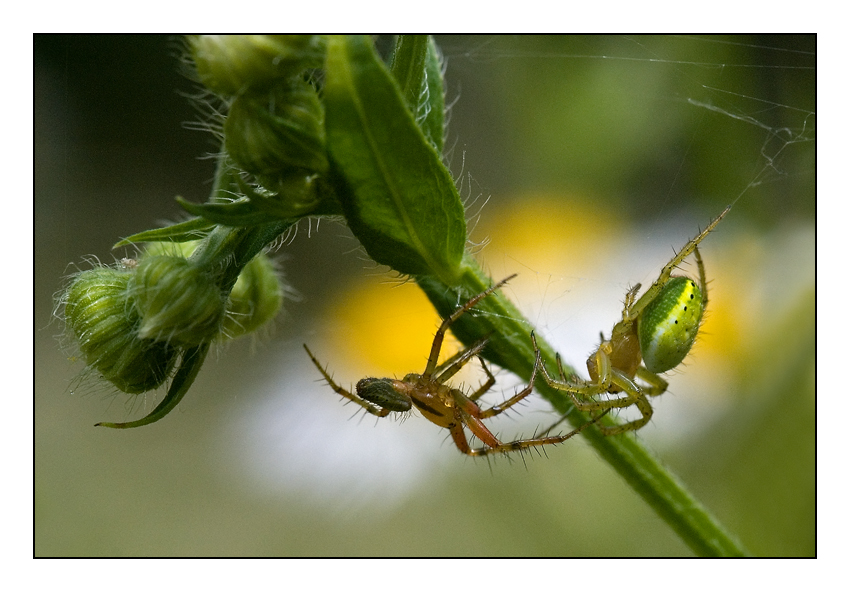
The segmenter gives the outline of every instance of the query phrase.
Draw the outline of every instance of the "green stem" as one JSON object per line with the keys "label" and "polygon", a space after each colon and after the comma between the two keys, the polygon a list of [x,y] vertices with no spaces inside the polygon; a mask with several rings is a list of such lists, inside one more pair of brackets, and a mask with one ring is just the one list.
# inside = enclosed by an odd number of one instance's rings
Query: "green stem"
{"label": "green stem", "polygon": [[[683,484],[631,434],[604,437],[595,426],[582,432],[596,450],[673,529],[696,554],[702,556],[746,556],[748,552],[685,488]],[[451,328],[457,338],[468,346],[485,334],[493,334],[484,355],[489,361],[514,373],[527,381],[530,377],[535,357],[529,336],[533,326],[501,292],[497,291],[476,306],[477,315],[463,315]],[[483,291],[494,283],[467,254],[459,286],[451,287],[432,277],[418,277],[417,282],[443,317],[450,315],[465,299]],[[564,393],[550,387],[541,378],[535,384],[539,392],[576,427],[588,422],[589,416],[576,410]],[[555,359],[554,350],[537,335],[545,363],[552,368]],[[605,424],[614,425],[609,416],[602,419]]]}
{"label": "green stem", "polygon": [[292,225],[293,221],[276,221],[262,225],[246,227],[232,227],[218,225],[212,229],[204,241],[190,257],[198,265],[217,271],[219,287],[227,294],[231,290],[243,268],[258,254]]}

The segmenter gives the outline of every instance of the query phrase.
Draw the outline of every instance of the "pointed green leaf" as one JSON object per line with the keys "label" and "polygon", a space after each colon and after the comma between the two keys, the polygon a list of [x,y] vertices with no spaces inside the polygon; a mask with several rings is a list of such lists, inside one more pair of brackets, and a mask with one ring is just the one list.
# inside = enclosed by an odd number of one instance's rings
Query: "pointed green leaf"
{"label": "pointed green leaf", "polygon": [[137,243],[148,242],[184,242],[201,239],[214,225],[214,223],[199,217],[179,223],[174,224],[166,227],[144,231],[130,236],[123,239],[114,245],[113,249],[118,247]]}
{"label": "pointed green leaf", "polygon": [[425,76],[425,66],[428,44],[428,35],[399,35],[396,43],[391,66],[391,72],[399,85],[406,103],[414,114],[418,111],[419,100]]}
{"label": "pointed green leaf", "polygon": [[423,91],[424,95],[420,104],[418,116],[418,122],[423,131],[435,147],[438,153],[442,154],[445,135],[445,93],[443,81],[443,69],[442,58],[434,40],[429,36],[428,51],[425,64],[426,72],[425,85]]}
{"label": "pointed green leaf", "polygon": [[269,215],[257,209],[256,205],[245,199],[227,203],[215,203],[195,204],[177,196],[178,203],[188,212],[215,223],[227,226],[253,226],[270,222]]}
{"label": "pointed green leaf", "polygon": [[118,429],[125,429],[144,426],[153,423],[166,416],[180,401],[189,389],[198,374],[211,344],[207,342],[187,350],[183,355],[180,367],[173,378],[168,392],[163,400],[152,412],[143,418],[135,421],[121,423],[103,422],[97,423],[94,427],[106,427]]}
{"label": "pointed green leaf", "polygon": [[401,273],[415,275],[435,275],[451,285],[457,281],[466,238],[466,230],[463,206],[452,178],[434,147],[425,137],[407,106],[396,81],[375,53],[367,37],[336,37],[329,41],[325,90],[326,116],[329,150],[336,167],[339,197],[349,225],[368,253],[378,263],[388,265]]}
{"label": "pointed green leaf", "polygon": [[391,69],[402,90],[406,102],[423,132],[436,149],[438,153],[442,153],[444,133],[444,115],[445,107],[441,57],[433,38],[427,35],[399,35],[394,54]]}

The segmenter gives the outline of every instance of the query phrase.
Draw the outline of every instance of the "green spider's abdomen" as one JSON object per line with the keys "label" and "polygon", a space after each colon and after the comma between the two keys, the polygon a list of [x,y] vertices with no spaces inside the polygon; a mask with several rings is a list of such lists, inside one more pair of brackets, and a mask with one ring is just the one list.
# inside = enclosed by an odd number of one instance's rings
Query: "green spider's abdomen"
{"label": "green spider's abdomen", "polygon": [[638,334],[645,367],[652,373],[663,373],[679,365],[687,355],[695,340],[703,312],[703,296],[698,283],[688,277],[674,277],[669,280],[660,293],[642,312],[638,321]]}

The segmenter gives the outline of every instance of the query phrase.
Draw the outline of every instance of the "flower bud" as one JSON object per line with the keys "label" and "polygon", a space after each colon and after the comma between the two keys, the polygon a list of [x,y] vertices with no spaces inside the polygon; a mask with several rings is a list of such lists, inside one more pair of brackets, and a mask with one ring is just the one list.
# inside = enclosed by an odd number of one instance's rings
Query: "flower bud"
{"label": "flower bud", "polygon": [[262,175],[271,175],[293,168],[316,172],[324,172],[329,168],[325,146],[324,111],[315,89],[307,82],[300,79],[292,79],[280,84],[267,94],[258,95],[251,93],[242,94],[233,101],[224,126],[226,149],[235,162],[247,172]]}
{"label": "flower bud", "polygon": [[192,346],[211,341],[218,335],[225,311],[225,302],[221,292],[210,273],[180,256],[154,255],[141,258],[128,285],[128,292],[141,318],[141,323],[138,330],[140,337],[186,346]]}
{"label": "flower bud", "polygon": [[227,338],[236,338],[254,332],[276,316],[282,306],[283,298],[283,286],[271,260],[263,253],[256,257],[242,270],[231,292],[227,305],[227,314],[222,325],[222,334]]}
{"label": "flower bud", "polygon": [[304,170],[291,170],[289,174],[256,176],[261,186],[247,195],[250,200],[260,211],[284,219],[296,219],[313,213],[321,201],[318,178],[317,174],[304,174]]}
{"label": "flower bud", "polygon": [[325,52],[324,39],[316,35],[201,35],[189,37],[190,49],[200,81],[210,89],[225,95],[238,95],[249,88],[256,89],[268,88],[277,80],[299,74],[306,69],[322,67]]}
{"label": "flower bud", "polygon": [[[226,311],[218,337],[222,339],[233,339],[256,331],[276,316],[282,306],[284,290],[283,284],[275,265],[267,255],[259,254],[242,270],[226,302]],[[193,253],[199,241],[176,242],[156,242],[148,244],[144,251],[143,258],[154,256],[173,255],[187,257]]]}
{"label": "flower bud", "polygon": [[167,343],[138,338],[136,330],[140,320],[137,313],[127,302],[127,286],[132,273],[127,269],[97,268],[79,273],[64,294],[66,324],[76,337],[84,360],[117,388],[126,393],[136,394],[157,388],[166,380],[176,360],[179,351]]}

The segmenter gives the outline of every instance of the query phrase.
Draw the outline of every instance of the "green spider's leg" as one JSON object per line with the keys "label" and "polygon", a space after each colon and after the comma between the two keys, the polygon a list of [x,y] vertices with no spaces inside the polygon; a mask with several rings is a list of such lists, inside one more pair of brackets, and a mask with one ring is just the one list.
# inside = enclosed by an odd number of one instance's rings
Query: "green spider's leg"
{"label": "green spider's leg", "polygon": [[[576,408],[587,413],[601,410],[608,411],[615,408],[624,408],[635,405],[641,413],[641,418],[631,422],[617,426],[598,426],[604,435],[613,435],[638,429],[647,423],[653,414],[653,410],[641,387],[622,372],[611,366],[609,357],[598,349],[596,354],[599,377],[597,384],[585,381],[563,382],[554,378],[540,359],[539,348],[532,332],[532,341],[538,356],[536,365],[547,384],[552,387],[568,394]],[[660,394],[666,390],[666,381],[639,367],[638,371],[640,378],[652,386],[650,394]],[[619,387],[625,396],[601,400],[594,398],[607,392],[613,384]],[[561,368],[561,376],[565,374]]]}
{"label": "green spider's leg", "polygon": [[702,295],[702,308],[705,312],[708,302],[708,293],[707,284],[704,265],[698,249],[695,245],[694,250],[694,256],[697,264],[700,284]]}
{"label": "green spider's leg", "polygon": [[[669,279],[672,273],[682,262],[688,256],[696,250],[697,246],[716,226],[720,221],[730,210],[732,206],[730,205],[705,228],[699,235],[684,246],[662,270],[658,278],[646,292],[629,308],[627,317],[624,314],[624,321],[633,321],[637,319],[642,311],[655,299]],[[703,281],[705,276],[704,269],[700,268],[700,280]],[[703,290],[703,294],[707,294],[707,290]],[[698,265],[702,262],[698,259]]]}
{"label": "green spider's leg", "polygon": [[[594,398],[607,392],[613,382],[624,391],[628,392],[621,382],[633,390],[639,389],[630,379],[620,372],[612,368],[608,357],[603,352],[597,351],[597,362],[600,368],[599,381],[594,383],[578,379],[572,382],[561,381],[553,377],[540,358],[540,352],[536,340],[532,332],[533,345],[537,354],[535,369],[539,369],[544,380],[550,387],[566,393],[571,397],[575,406],[582,411],[601,410],[628,406],[634,403],[634,397],[629,396],[599,401]],[[564,373],[559,360],[559,366],[562,377]]]}
{"label": "green spider's leg", "polygon": [[[643,391],[636,383],[621,372],[615,369],[610,369],[607,378],[599,378],[605,382],[597,383],[568,384],[556,380],[549,375],[548,370],[541,364],[541,373],[549,386],[565,392],[569,395],[577,409],[587,412],[629,407],[635,405],[641,413],[642,417],[634,421],[617,426],[599,426],[600,431],[606,435],[614,435],[627,431],[635,430],[646,424],[653,414],[653,410]],[[612,384],[617,385],[625,395],[620,397],[610,399],[600,400],[593,398],[607,392]],[[647,394],[659,394],[666,389],[666,383],[662,386],[653,386],[653,391]],[[641,378],[650,382],[650,378],[645,378],[641,372]],[[657,376],[661,382],[665,382]]]}
{"label": "green spider's leg", "polygon": [[650,419],[653,413],[653,408],[643,393],[639,391],[629,394],[634,396],[633,403],[641,413],[641,418],[627,423],[614,426],[599,426],[600,431],[607,436],[619,434],[628,431],[636,430],[644,426]]}
{"label": "green spider's leg", "polygon": [[643,387],[642,392],[649,396],[657,396],[663,394],[668,389],[668,383],[665,379],[642,366],[638,368],[636,376],[649,385],[649,389]]}

